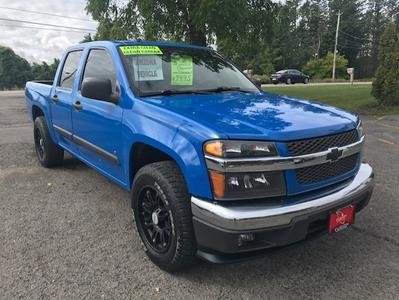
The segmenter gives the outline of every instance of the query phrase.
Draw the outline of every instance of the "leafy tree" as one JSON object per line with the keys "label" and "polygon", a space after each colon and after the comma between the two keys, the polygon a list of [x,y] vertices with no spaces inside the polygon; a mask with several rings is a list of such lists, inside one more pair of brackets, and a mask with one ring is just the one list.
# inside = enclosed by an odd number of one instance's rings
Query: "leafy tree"
{"label": "leafy tree", "polygon": [[298,52],[302,54],[301,61],[306,62],[310,57],[319,58],[320,56],[320,51],[323,35],[325,30],[327,15],[327,6],[326,1],[322,0],[306,0],[299,9],[299,13],[300,17],[298,28],[298,33],[300,41],[300,48]]}
{"label": "leafy tree", "polygon": [[137,12],[137,0],[130,0],[123,6],[118,6],[117,0],[87,0],[86,11],[92,15],[93,19],[99,21],[96,35],[94,36],[94,40],[125,40],[131,38],[137,38],[142,37],[139,27],[143,25],[140,22],[141,18]]}
{"label": "leafy tree", "polygon": [[338,51],[347,58],[349,62],[349,65],[354,66],[357,58],[361,50],[364,46],[366,23],[365,25],[363,16],[364,8],[364,1],[360,0],[328,0],[328,16],[325,33],[324,32],[321,48],[321,55],[325,55],[329,51],[333,51],[334,47],[338,12],[341,12],[340,31],[340,38],[338,44]]}
{"label": "leafy tree", "polygon": [[31,68],[28,62],[20,56],[16,55],[12,49],[0,46],[0,90],[5,89],[10,89],[18,87],[22,87],[28,80],[32,79],[32,75]]}
{"label": "leafy tree", "polygon": [[[321,59],[317,59],[313,58],[309,60],[303,68],[303,72],[309,75],[313,78],[318,79],[331,78],[331,74],[333,65],[333,52],[328,52],[326,56]],[[346,71],[348,64],[348,60],[343,56],[338,54],[336,58],[336,74],[337,78],[344,78],[346,75]]]}
{"label": "leafy tree", "polygon": [[[127,0],[87,0],[86,11],[99,23],[96,34],[92,38],[96,40],[132,39],[163,40],[212,46],[243,68],[250,68],[259,72],[289,68],[301,68],[312,58],[316,59],[325,56],[334,49],[337,14],[341,11],[340,37],[338,43],[339,53],[345,57],[351,67],[355,67],[356,75],[367,76],[373,75],[377,65],[378,43],[388,20],[399,10],[398,0],[288,0],[284,1],[264,0]],[[84,41],[91,40],[88,35]],[[399,26],[399,14],[396,19]]]}
{"label": "leafy tree", "polygon": [[275,70],[272,63],[272,53],[267,49],[264,50],[259,52],[259,54],[253,58],[253,59],[249,64],[249,68],[252,69],[254,74],[257,74],[266,75],[270,76]]}
{"label": "leafy tree", "polygon": [[49,66],[46,62],[42,62],[42,64],[33,63],[32,67],[32,71],[33,77],[36,80],[53,80],[59,63],[59,59],[54,59],[53,63]]}
{"label": "leafy tree", "polygon": [[373,83],[372,93],[379,102],[380,104],[387,105],[399,105],[399,38],[395,23],[390,23],[387,27],[380,41],[379,60],[379,66],[377,70],[375,79]]}
{"label": "leafy tree", "polygon": [[[210,26],[214,29],[216,38],[216,43],[218,50],[243,68],[253,69],[257,73],[262,71],[269,72],[270,66],[265,68],[265,64],[274,64],[273,60],[274,58],[272,44],[274,36],[274,15],[278,12],[279,6],[271,1],[265,0],[255,0],[253,1],[241,2],[241,7],[236,11],[232,9],[231,13],[235,12],[231,20],[226,14],[222,19],[215,17],[213,21],[209,18],[210,22],[216,22]],[[224,11],[221,6],[218,11],[222,15]]]}
{"label": "leafy tree", "polygon": [[8,89],[19,88],[23,87],[27,81],[32,80],[53,80],[59,63],[59,59],[54,59],[53,63],[49,65],[46,62],[42,62],[42,64],[33,63],[32,66],[23,58],[14,53],[12,49],[5,47],[0,46],[0,90]]}
{"label": "leafy tree", "polygon": [[[118,6],[117,1],[88,0],[86,9],[92,16],[96,20],[100,21],[96,39],[126,39],[129,37],[143,37],[148,40],[167,40],[184,41],[203,46],[207,45],[208,31],[206,20],[209,20],[210,15],[214,14],[221,16],[222,12],[214,9],[204,13],[211,2],[216,5],[220,5],[225,9],[233,8],[238,12],[240,5],[231,1],[225,0],[220,1],[210,0],[178,0],[174,1],[170,0],[129,0],[124,6]],[[208,25],[212,26],[213,22]],[[144,32],[140,30],[142,28]]]}
{"label": "leafy tree", "polygon": [[276,16],[274,31],[275,38],[273,42],[274,56],[274,62],[276,69],[293,68],[297,68],[300,66],[300,62],[298,61],[296,53],[298,49],[299,39],[298,34],[297,25],[299,2],[298,0],[287,0],[285,4],[280,6]]}
{"label": "leafy tree", "polygon": [[85,35],[83,39],[80,43],[92,42],[93,41],[93,37],[92,37],[91,33],[89,33]]}

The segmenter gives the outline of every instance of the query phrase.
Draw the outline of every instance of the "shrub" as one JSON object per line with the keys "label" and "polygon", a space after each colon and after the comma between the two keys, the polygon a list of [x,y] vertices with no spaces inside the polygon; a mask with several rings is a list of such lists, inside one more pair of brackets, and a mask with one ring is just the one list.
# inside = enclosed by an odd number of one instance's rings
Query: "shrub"
{"label": "shrub", "polygon": [[390,23],[387,27],[381,38],[379,53],[379,65],[377,69],[375,78],[373,82],[372,95],[377,99],[380,104],[390,106],[399,105],[399,37],[394,23]]}
{"label": "shrub", "polygon": [[274,72],[274,68],[272,62],[272,56],[270,51],[266,49],[266,50],[259,52],[257,56],[251,61],[249,67],[253,70],[254,74],[262,74],[268,76],[269,76]]}
{"label": "shrub", "polygon": [[[303,68],[303,72],[309,75],[314,79],[320,79],[331,78],[332,74],[333,60],[333,53],[329,51],[324,58],[318,59],[311,59],[307,62]],[[348,64],[348,60],[342,55],[337,54],[336,59],[336,78],[346,78],[346,71]]]}

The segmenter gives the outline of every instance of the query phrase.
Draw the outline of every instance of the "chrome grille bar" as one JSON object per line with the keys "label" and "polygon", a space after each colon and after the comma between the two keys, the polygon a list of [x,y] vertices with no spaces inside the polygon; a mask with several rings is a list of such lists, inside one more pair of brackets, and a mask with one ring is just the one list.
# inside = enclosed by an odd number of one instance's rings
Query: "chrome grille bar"
{"label": "chrome grille bar", "polygon": [[305,155],[286,157],[277,156],[279,157],[255,158],[232,158],[230,159],[214,157],[209,155],[205,155],[207,167],[210,169],[222,172],[258,172],[269,171],[290,170],[312,166],[318,165],[335,161],[329,158],[333,151],[337,151],[341,154],[337,160],[360,152],[364,141],[364,135],[360,140],[352,144],[340,147],[331,148],[325,151]]}

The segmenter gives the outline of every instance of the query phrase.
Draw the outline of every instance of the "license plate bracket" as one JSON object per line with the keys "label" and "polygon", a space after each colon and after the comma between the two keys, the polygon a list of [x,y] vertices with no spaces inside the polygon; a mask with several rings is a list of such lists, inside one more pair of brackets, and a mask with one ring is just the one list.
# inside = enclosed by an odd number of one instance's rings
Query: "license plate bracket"
{"label": "license plate bracket", "polygon": [[355,207],[354,205],[351,205],[344,207],[337,210],[331,213],[330,214],[329,223],[329,227],[328,232],[331,233],[335,233],[343,230],[350,226],[354,221],[355,213]]}

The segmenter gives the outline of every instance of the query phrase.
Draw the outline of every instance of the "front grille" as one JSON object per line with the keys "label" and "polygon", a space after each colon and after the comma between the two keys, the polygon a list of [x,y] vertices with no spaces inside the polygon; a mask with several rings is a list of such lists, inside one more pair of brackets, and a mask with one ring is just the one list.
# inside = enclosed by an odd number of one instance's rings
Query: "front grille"
{"label": "front grille", "polygon": [[336,147],[340,147],[348,145],[354,143],[358,140],[356,130],[352,130],[344,133],[316,138],[300,140],[289,142],[287,144],[288,149],[291,156],[303,155],[325,151],[331,148]]}
{"label": "front grille", "polygon": [[341,159],[335,162],[329,163],[313,166],[308,167],[300,168],[296,170],[296,175],[298,183],[303,184],[309,184],[317,182],[324,180],[344,174],[352,170],[356,167],[358,157],[358,153]]}

